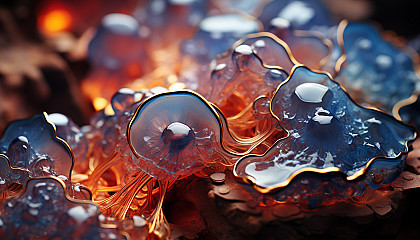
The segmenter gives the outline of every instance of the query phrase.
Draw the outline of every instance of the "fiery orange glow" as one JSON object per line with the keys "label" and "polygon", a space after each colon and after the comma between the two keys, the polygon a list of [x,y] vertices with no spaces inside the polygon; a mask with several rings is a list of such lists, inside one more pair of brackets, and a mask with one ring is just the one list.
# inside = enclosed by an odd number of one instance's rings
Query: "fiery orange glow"
{"label": "fiery orange glow", "polygon": [[49,11],[38,18],[38,27],[43,33],[48,34],[52,34],[67,30],[69,30],[72,26],[72,24],[73,20],[71,15],[67,10],[63,9],[54,9],[50,11]]}
{"label": "fiery orange glow", "polygon": [[93,99],[93,105],[96,111],[99,111],[103,109],[107,106],[108,102],[105,98],[99,97],[97,97]]}

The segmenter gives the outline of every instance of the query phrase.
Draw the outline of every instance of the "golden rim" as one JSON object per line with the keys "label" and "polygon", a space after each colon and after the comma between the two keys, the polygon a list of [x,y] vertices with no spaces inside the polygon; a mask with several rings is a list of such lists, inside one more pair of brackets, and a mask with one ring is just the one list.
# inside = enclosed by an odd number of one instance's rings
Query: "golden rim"
{"label": "golden rim", "polygon": [[[306,167],[298,170],[294,172],[284,181],[267,188],[260,187],[256,182],[255,178],[251,176],[239,176],[237,173],[237,165],[243,160],[248,157],[254,157],[263,158],[283,140],[290,136],[290,132],[283,127],[279,118],[274,114],[272,110],[272,106],[273,100],[280,88],[289,81],[292,77],[297,68],[305,68],[312,72],[326,75],[329,79],[331,81],[341,87],[341,85],[334,80],[328,72],[312,70],[307,67],[303,65],[296,65],[287,79],[279,85],[273,96],[270,101],[270,112],[274,118],[278,121],[282,128],[287,132],[287,136],[283,138],[277,140],[264,154],[260,155],[248,155],[240,158],[236,163],[233,170],[234,176],[239,178],[246,182],[251,182],[256,190],[263,193],[267,193],[272,192],[278,189],[286,186],[298,175],[304,172],[327,173],[332,173],[337,172],[342,173],[346,175],[342,170],[336,167],[330,167],[322,169],[315,168],[311,167]],[[361,106],[352,99],[346,90],[342,88],[344,92],[353,104],[360,108],[365,109],[370,111],[374,111],[383,113],[385,117],[391,118],[412,130],[414,134],[413,139],[405,141],[405,150],[401,152],[395,157],[377,156],[374,157],[367,162],[364,167],[363,167],[351,175],[346,177],[347,180],[351,181],[356,179],[365,174],[367,170],[374,160],[379,159],[386,159],[390,160],[394,159],[398,159],[409,152],[409,147],[407,146],[417,138],[417,132],[412,126],[408,125],[403,122],[384,112],[375,108],[363,107]]]}
{"label": "golden rim", "polygon": [[[383,34],[384,30],[380,24],[374,21],[370,21],[369,24],[376,30],[378,34],[381,38],[381,40],[389,44],[397,50],[402,52],[409,57],[412,62],[413,71],[419,78],[420,72],[420,56],[415,50],[410,47],[406,45],[402,47],[397,45],[392,40],[384,38]],[[342,54],[336,62],[335,68],[335,72],[334,77],[340,72],[342,66],[347,59],[347,54],[345,49],[344,38],[344,33],[347,27],[351,24],[346,20],[342,20],[339,25],[337,29],[337,40],[340,50]],[[402,107],[401,104],[405,104],[407,101],[411,101],[413,95],[420,95],[420,90],[414,90],[411,96],[396,103],[392,108],[392,115],[400,121],[401,119],[397,111]],[[366,23],[361,22],[365,25]],[[355,23],[360,23],[359,21]]]}
{"label": "golden rim", "polygon": [[75,199],[71,197],[70,196],[68,193],[65,182],[61,179],[55,176],[40,176],[42,177],[37,177],[28,179],[26,185],[24,193],[25,192],[27,191],[28,183],[31,181],[35,180],[52,179],[59,182],[63,188],[64,192],[64,196],[68,201],[76,203],[89,203],[94,205],[98,207],[99,210],[100,208],[96,203],[91,200],[87,200]]}
{"label": "golden rim", "polygon": [[[269,32],[260,32],[256,33],[250,34],[247,35],[235,42],[229,50],[223,53],[217,55],[215,59],[217,61],[218,59],[226,57],[232,54],[232,51],[237,47],[241,45],[246,41],[252,39],[250,38],[267,37],[272,39],[276,42],[283,47],[286,52],[291,63],[294,65],[300,64],[293,56],[289,47],[285,42],[280,39],[275,35]],[[268,67],[284,69],[279,66],[275,66],[264,64],[265,63],[261,60],[263,64],[263,66]],[[254,55],[256,55],[259,59],[259,56],[254,52],[253,51]]]}
{"label": "golden rim", "polygon": [[[219,107],[213,103],[210,103],[213,108],[218,112],[220,112],[220,116],[226,124],[225,123],[226,127],[227,135],[237,144],[249,145],[249,147],[246,151],[240,152],[242,153],[233,152],[233,150],[229,150],[226,152],[233,154],[235,154],[239,156],[244,156],[248,154],[252,151],[264,141],[261,141],[258,144],[258,140],[255,140],[255,136],[249,139],[243,140],[238,138],[236,135],[232,134],[229,128],[228,121]],[[255,101],[258,99],[265,98],[269,98],[264,96],[259,96],[252,104],[252,108],[254,107]],[[225,143],[225,141],[222,142]],[[226,151],[226,146],[225,149]]]}
{"label": "golden rim", "polygon": [[[64,194],[64,199],[72,203],[85,204],[89,204],[93,205],[97,207],[97,214],[99,217],[101,208],[98,204],[91,200],[87,200],[75,199],[71,197],[70,196],[66,187],[66,185],[63,180],[55,176],[41,176],[43,177],[29,178],[26,182],[24,188],[24,190],[20,196],[27,192],[29,183],[30,181],[43,180],[53,180],[59,183],[61,186],[63,190]],[[115,224],[101,224],[98,220],[98,227],[108,229],[117,229],[118,233],[124,236],[128,237],[126,233],[124,232],[120,232],[117,225]]]}
{"label": "golden rim", "polygon": [[319,65],[320,69],[331,59],[332,53],[334,46],[333,42],[329,39],[324,36],[321,32],[310,30],[294,30],[293,33],[296,37],[307,38],[315,38],[317,39],[328,48],[328,54],[324,58],[320,60]]}
{"label": "golden rim", "polygon": [[[261,67],[265,68],[268,71],[273,70],[277,70],[283,72],[289,76],[290,73],[283,68],[284,67],[278,66],[265,64],[264,62],[258,54],[253,49],[252,51],[252,55],[261,63]],[[232,47],[231,49],[226,52],[222,54],[217,55],[216,60],[230,56],[234,54],[234,50],[239,46],[243,44],[243,42],[240,44],[236,45],[234,45],[238,43],[237,41]],[[281,46],[286,50],[289,59],[290,60],[292,65],[295,65],[300,64],[295,60],[293,60],[297,62],[292,62],[290,52],[286,48],[286,42],[284,47],[284,45]],[[212,78],[214,73],[215,73],[222,70],[218,70],[212,69],[211,72],[210,78]],[[244,39],[244,41],[248,40],[249,39]],[[254,34],[249,34],[252,35]]]}
{"label": "golden rim", "polygon": [[42,112],[44,113],[42,114],[47,123],[51,125],[54,131],[54,135],[58,142],[63,144],[66,146],[66,150],[67,150],[71,157],[72,162],[71,163],[69,174],[69,181],[71,181],[71,176],[74,165],[74,156],[72,151],[68,143],[64,140],[57,136],[57,132],[55,124],[50,121],[46,112]]}
{"label": "golden rim", "polygon": [[340,72],[342,64],[346,61],[347,57],[347,54],[345,50],[344,43],[344,31],[348,25],[350,23],[346,20],[342,20],[339,24],[337,28],[337,40],[338,46],[341,52],[341,56],[337,59],[334,70],[335,70],[334,76],[335,76]]}
{"label": "golden rim", "polygon": [[17,170],[26,172],[28,175],[28,179],[31,178],[29,174],[29,170],[24,168],[16,167],[11,166],[11,164],[9,158],[4,154],[0,154],[0,158],[3,158],[7,160],[8,166],[11,170]]}
{"label": "golden rim", "polygon": [[[57,136],[56,127],[48,118],[48,114],[45,112],[44,112],[41,114],[46,122],[52,127],[54,134],[55,139],[57,139],[57,142],[61,144],[64,144],[65,146],[66,151],[70,154],[72,162],[70,167],[70,171],[68,175],[70,181],[71,179],[71,175],[74,164],[74,156],[72,151],[70,147],[66,141]],[[34,116],[27,118],[22,119],[18,119],[14,121],[8,123],[5,129],[5,130],[9,128],[15,121],[24,121],[32,118],[38,115],[34,115]]]}
{"label": "golden rim", "polygon": [[[181,90],[179,91],[170,91],[154,95],[148,98],[142,102],[140,104],[137,108],[131,119],[127,128],[126,134],[127,140],[131,150],[136,157],[140,157],[140,156],[132,145],[130,138],[130,131],[132,127],[134,120],[138,117],[139,113],[142,109],[145,104],[157,98],[168,95],[181,94],[188,94],[193,96],[200,100],[212,113],[216,118],[219,124],[220,130],[220,145],[225,152],[233,155],[238,157],[245,156],[242,154],[233,153],[227,150],[226,149],[223,143],[223,125],[224,127],[223,122],[221,118],[217,112],[207,100],[203,97],[197,93],[189,90]],[[227,125],[226,128],[228,129]]]}
{"label": "golden rim", "polygon": [[418,98],[418,95],[414,94],[413,95],[406,99],[400,101],[395,104],[392,110],[392,115],[397,119],[401,121],[402,121],[402,119],[399,113],[399,112],[401,109],[402,108],[416,102]]}

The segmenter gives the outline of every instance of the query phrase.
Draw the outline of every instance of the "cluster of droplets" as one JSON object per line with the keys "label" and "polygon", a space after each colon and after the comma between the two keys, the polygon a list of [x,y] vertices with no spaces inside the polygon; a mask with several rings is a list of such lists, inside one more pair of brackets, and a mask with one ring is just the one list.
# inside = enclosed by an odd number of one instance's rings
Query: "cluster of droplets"
{"label": "cluster of droplets", "polygon": [[[419,81],[412,59],[403,49],[386,42],[371,25],[342,22],[337,26],[330,18],[327,11],[320,1],[296,0],[273,1],[265,6],[238,1],[194,1],[159,0],[150,2],[134,10],[132,15],[110,14],[103,18],[87,49],[91,70],[82,87],[98,110],[88,125],[80,127],[63,114],[44,114],[11,123],[0,140],[0,201],[3,205],[0,211],[0,236],[27,238],[55,237],[60,238],[118,239],[124,236],[139,240],[148,237],[169,238],[170,228],[163,211],[165,195],[179,180],[193,175],[205,178],[216,172],[231,172],[240,179],[252,184],[257,191],[249,189],[262,206],[289,203],[312,209],[357,197],[391,183],[401,174],[410,142],[417,136],[414,130],[391,116],[379,111],[362,107],[358,104],[377,107],[388,113],[415,92]],[[236,5],[248,13],[222,12],[223,7]],[[58,231],[61,225],[70,226],[64,231]],[[407,111],[400,116],[407,118]]]}

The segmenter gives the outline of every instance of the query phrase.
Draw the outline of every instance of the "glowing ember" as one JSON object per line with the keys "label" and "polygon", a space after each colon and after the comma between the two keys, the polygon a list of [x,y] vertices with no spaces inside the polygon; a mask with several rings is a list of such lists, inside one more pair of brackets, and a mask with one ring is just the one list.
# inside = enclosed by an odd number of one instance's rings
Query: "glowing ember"
{"label": "glowing ember", "polygon": [[40,29],[46,34],[52,34],[68,30],[70,30],[72,26],[72,19],[73,21],[71,14],[67,11],[63,9],[57,9],[49,12],[44,15],[39,17],[38,21],[39,29]]}

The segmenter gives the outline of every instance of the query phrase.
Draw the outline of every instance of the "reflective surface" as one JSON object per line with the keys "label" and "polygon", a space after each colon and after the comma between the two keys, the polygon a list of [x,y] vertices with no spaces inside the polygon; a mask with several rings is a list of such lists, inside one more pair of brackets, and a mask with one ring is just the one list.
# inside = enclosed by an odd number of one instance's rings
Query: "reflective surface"
{"label": "reflective surface", "polygon": [[286,20],[290,22],[292,30],[304,30],[315,29],[324,26],[328,26],[332,25],[332,21],[331,17],[326,8],[321,1],[317,0],[280,0],[276,1],[273,1],[266,5],[261,15],[259,18],[267,28],[264,30],[268,30],[267,27],[270,26],[270,22],[277,18],[281,18]]}
{"label": "reflective surface", "polygon": [[251,46],[246,44],[241,44],[233,50],[231,55],[227,55],[224,59],[218,59],[220,63],[217,64],[211,76],[211,90],[207,98],[218,106],[222,106],[226,104],[227,99],[233,95],[239,96],[245,106],[253,103],[257,97],[262,96],[271,97],[279,84],[287,78],[288,73],[282,69],[277,67],[268,67],[264,66],[260,59],[255,53]]}
{"label": "reflective surface", "polygon": [[88,75],[82,84],[82,90],[93,100],[99,98],[103,98],[109,100],[115,90],[124,86],[135,79],[149,73],[153,68],[153,63],[147,49],[149,45],[147,32],[141,24],[132,16],[125,14],[114,13],[104,16],[99,27],[98,27],[94,36],[89,43],[88,52],[88,58],[89,62],[92,66]]}
{"label": "reflective surface", "polygon": [[15,121],[9,124],[0,141],[0,151],[8,157],[12,167],[17,167],[27,169],[32,177],[49,175],[53,175],[57,176],[62,175],[70,179],[70,175],[73,164],[73,157],[69,146],[62,140],[56,137],[55,126],[49,122],[46,114],[40,114],[28,119]]}
{"label": "reflective surface", "polygon": [[221,54],[228,50],[236,41],[248,34],[255,33],[261,29],[259,22],[251,17],[237,14],[226,14],[224,15],[216,15],[205,18],[200,22],[198,31],[194,37],[184,43],[181,47],[184,54],[194,56],[197,61],[202,64],[207,64],[219,54]]}
{"label": "reflective surface", "polygon": [[64,115],[59,113],[48,114],[48,119],[54,124],[56,128],[56,132],[57,136],[66,141],[73,153],[75,162],[74,168],[83,166],[83,161],[86,157],[88,153],[88,142],[85,135],[84,135],[79,126],[76,125],[71,119]]}
{"label": "reflective surface", "polygon": [[377,107],[389,113],[397,102],[410,97],[416,88],[416,84],[420,80],[415,68],[411,55],[402,48],[397,47],[383,39],[377,29],[371,25],[364,23],[351,23],[346,26],[343,33],[343,42],[346,55],[346,61],[342,64],[341,69],[336,78],[349,92],[359,103]]}
{"label": "reflective surface", "polygon": [[274,34],[262,32],[264,33],[261,33],[249,35],[245,38],[237,42],[236,45],[242,44],[251,46],[256,55],[260,58],[265,65],[272,66],[277,66],[290,73],[294,65],[299,64],[299,62],[294,58],[290,49],[286,43],[282,40],[277,37]]}
{"label": "reflective surface", "polygon": [[128,140],[133,152],[138,158],[134,160],[137,166],[155,178],[161,180],[168,180],[175,179],[182,175],[188,175],[202,168],[211,161],[218,158],[217,153],[224,151],[221,144],[221,123],[217,114],[207,102],[199,96],[191,92],[181,92],[167,93],[154,96],[141,104],[137,110],[130,123],[128,130]]}
{"label": "reflective surface", "polygon": [[385,182],[392,182],[403,164],[404,154],[408,151],[407,142],[414,139],[416,135],[413,129],[394,119],[390,116],[374,110],[364,109],[355,104],[341,88],[338,84],[332,81],[328,75],[311,71],[304,67],[296,67],[288,80],[280,86],[271,102],[272,113],[280,120],[284,128],[289,131],[289,136],[280,140],[262,156],[248,156],[240,160],[235,167],[235,174],[240,177],[248,179],[254,182],[260,191],[264,192],[288,185],[295,176],[302,172],[315,172],[319,173],[334,172],[343,172],[348,180],[354,179],[366,172],[368,167],[372,166],[369,171],[375,171],[375,159],[379,158],[378,162],[385,161],[379,167],[385,169],[395,169],[395,174],[384,174]]}
{"label": "reflective surface", "polygon": [[12,168],[8,159],[5,155],[0,155],[0,202],[9,197],[14,195],[15,192],[20,193],[21,188],[25,187],[26,182],[29,178],[29,174],[27,170],[18,168]]}
{"label": "reflective surface", "polygon": [[[30,180],[24,193],[17,198],[11,199],[4,203],[1,209],[1,222],[2,220],[0,235],[2,239],[32,239],[61,238],[88,239],[104,239],[100,236],[107,232],[99,227],[98,208],[96,205],[90,203],[72,202],[65,197],[64,183],[55,178],[41,178]],[[119,237],[116,233],[112,233],[116,239],[123,239],[121,235]]]}

